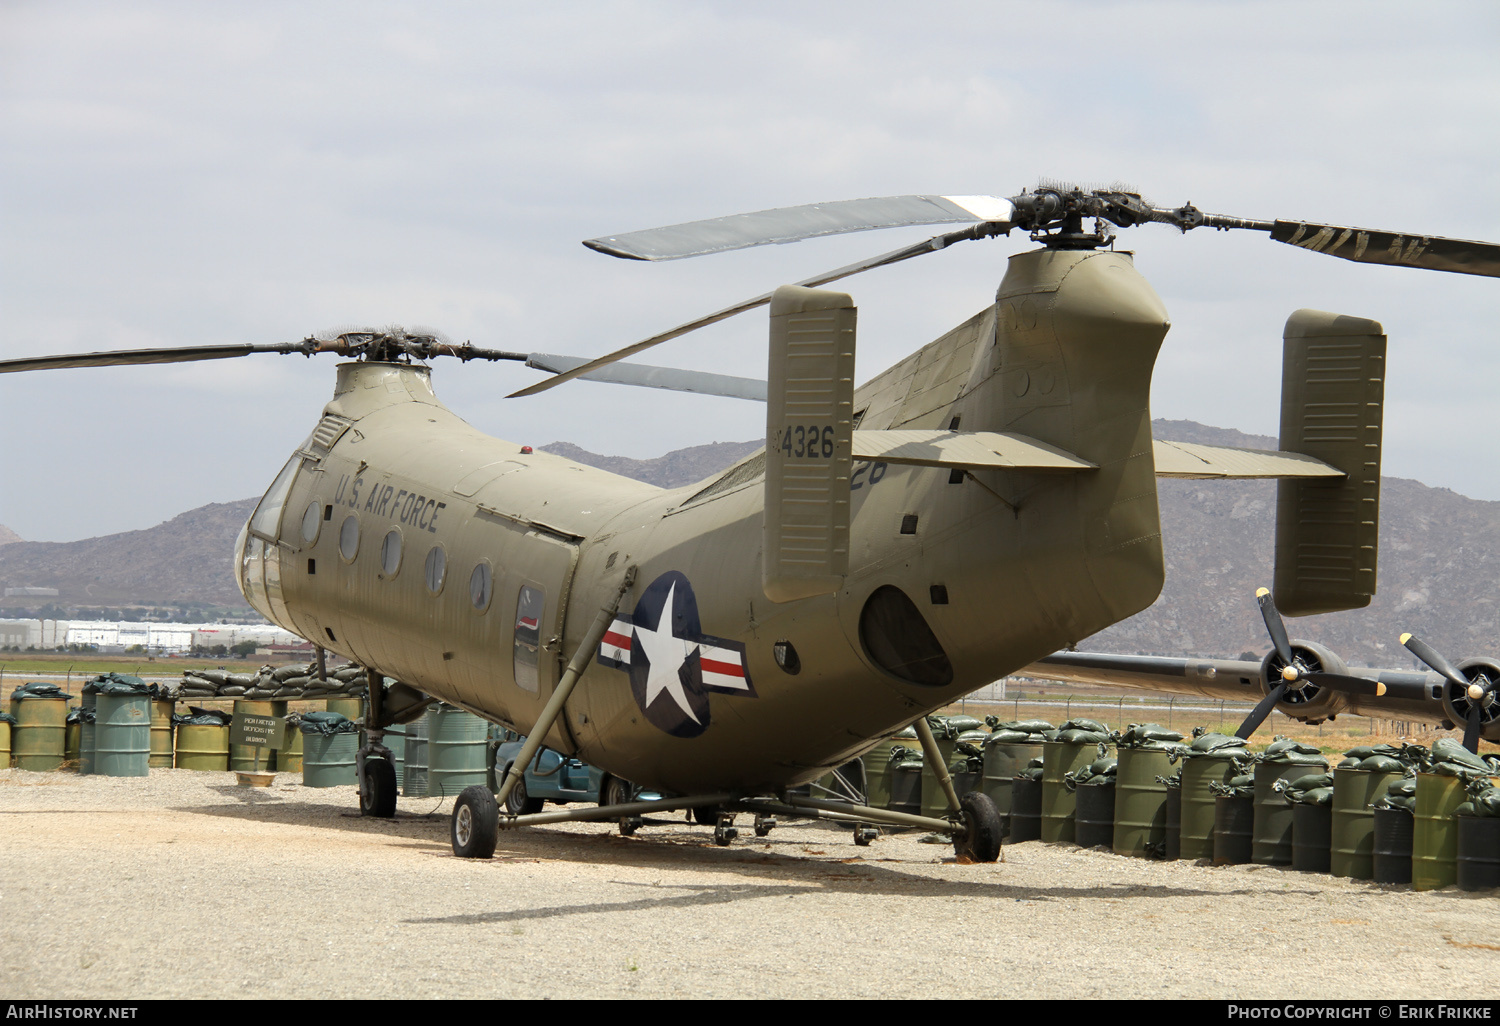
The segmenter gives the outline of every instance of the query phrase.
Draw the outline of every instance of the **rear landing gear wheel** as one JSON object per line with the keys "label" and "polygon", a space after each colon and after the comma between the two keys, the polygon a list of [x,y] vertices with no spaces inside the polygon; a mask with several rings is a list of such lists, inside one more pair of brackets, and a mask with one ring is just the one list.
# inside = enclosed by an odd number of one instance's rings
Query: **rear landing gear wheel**
{"label": "rear landing gear wheel", "polygon": [[370,758],[365,761],[360,791],[360,815],[381,818],[393,818],[396,810],[397,788],[395,769],[390,762],[382,758]]}
{"label": "rear landing gear wheel", "polygon": [[854,828],[853,839],[855,846],[868,846],[880,836],[880,828],[864,824],[859,824]]}
{"label": "rear landing gear wheel", "polygon": [[738,835],[738,830],[733,826],[734,816],[730,814],[719,814],[715,827],[714,841],[717,846],[728,846]]}
{"label": "rear landing gear wheel", "polygon": [[451,821],[451,837],[454,854],[462,858],[485,859],[491,858],[497,845],[498,831],[498,807],[494,795],[481,785],[471,785],[463,790],[456,801]]}
{"label": "rear landing gear wheel", "polygon": [[[633,800],[635,796],[635,787],[628,781],[615,777],[610,777],[604,782],[599,803],[602,806],[625,804]],[[632,836],[643,823],[641,817],[631,816],[623,816],[618,821],[618,826],[621,836]]]}
{"label": "rear landing gear wheel", "polygon": [[760,814],[756,814],[754,822],[754,832],[756,837],[766,837],[778,824],[775,816]]}
{"label": "rear landing gear wheel", "polygon": [[960,857],[966,857],[975,862],[996,862],[1000,854],[1003,831],[1003,821],[993,800],[983,792],[972,791],[963,795],[960,800],[963,818],[964,831],[954,836],[955,852]]}

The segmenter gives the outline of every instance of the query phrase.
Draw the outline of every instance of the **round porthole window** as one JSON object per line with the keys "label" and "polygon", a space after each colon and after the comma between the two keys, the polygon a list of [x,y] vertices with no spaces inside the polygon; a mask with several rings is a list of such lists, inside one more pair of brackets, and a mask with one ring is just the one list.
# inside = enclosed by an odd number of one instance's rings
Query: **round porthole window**
{"label": "round porthole window", "polygon": [[388,577],[393,577],[398,571],[401,565],[402,545],[401,532],[397,529],[392,529],[383,538],[381,549],[381,564],[383,573]]}
{"label": "round porthole window", "polygon": [[444,550],[440,544],[430,550],[425,562],[425,581],[427,589],[431,594],[435,595],[441,592],[445,581],[446,565],[446,559]]}
{"label": "round porthole window", "polygon": [[321,506],[316,500],[309,504],[302,519],[301,532],[304,542],[310,545],[317,541],[321,523]]}
{"label": "round porthole window", "polygon": [[475,566],[470,578],[470,592],[471,602],[476,610],[482,611],[486,609],[490,603],[492,595],[493,585],[491,570],[488,564],[481,562]]}
{"label": "round porthole window", "polygon": [[339,551],[345,561],[352,562],[357,555],[359,544],[359,525],[357,515],[350,514],[342,523],[339,534]]}

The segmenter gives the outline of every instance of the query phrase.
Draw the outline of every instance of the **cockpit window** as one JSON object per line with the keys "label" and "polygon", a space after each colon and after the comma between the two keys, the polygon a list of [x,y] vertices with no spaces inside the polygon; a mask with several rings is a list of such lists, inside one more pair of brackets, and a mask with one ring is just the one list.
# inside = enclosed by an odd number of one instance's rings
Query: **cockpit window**
{"label": "cockpit window", "polygon": [[301,462],[301,457],[293,456],[282,469],[260,502],[248,525],[248,531],[274,543],[278,538],[278,530],[288,494]]}

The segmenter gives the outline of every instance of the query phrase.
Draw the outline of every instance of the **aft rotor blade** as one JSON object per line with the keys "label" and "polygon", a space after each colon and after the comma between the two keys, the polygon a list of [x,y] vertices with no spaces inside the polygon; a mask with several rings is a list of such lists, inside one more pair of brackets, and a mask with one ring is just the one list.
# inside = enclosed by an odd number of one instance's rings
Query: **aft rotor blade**
{"label": "aft rotor blade", "polygon": [[650,260],[678,259],[771,244],[786,244],[816,237],[887,228],[982,221],[1007,227],[1015,222],[1015,209],[1009,200],[988,196],[953,196],[910,195],[849,200],[770,209],[586,240],[583,245],[600,252],[627,259]]}
{"label": "aft rotor blade", "polygon": [[1426,664],[1458,687],[1467,690],[1470,680],[1440,653],[1410,633],[1401,635],[1401,643]]}
{"label": "aft rotor blade", "polygon": [[[682,325],[595,359],[511,394],[507,398],[524,397],[540,393],[657,345],[770,302],[773,294],[769,292]],[[942,235],[794,283],[803,287],[816,287],[872,269],[944,249],[953,243],[981,238],[996,233],[990,224],[983,224]]]}
{"label": "aft rotor blade", "polygon": [[1234,736],[1247,740],[1270,713],[1285,693],[1286,685],[1284,681],[1277,683],[1247,716]]}
{"label": "aft rotor blade", "polygon": [[1433,236],[1416,235],[1278,219],[1270,229],[1271,239],[1301,248],[1357,262],[1422,268],[1448,272],[1500,277],[1500,245],[1481,241],[1459,240]]}
{"label": "aft rotor blade", "polygon": [[128,365],[162,364],[236,358],[262,352],[286,354],[311,351],[302,343],[269,345],[254,345],[250,344],[146,349],[49,356],[0,361],[0,373],[7,373],[39,370]]}

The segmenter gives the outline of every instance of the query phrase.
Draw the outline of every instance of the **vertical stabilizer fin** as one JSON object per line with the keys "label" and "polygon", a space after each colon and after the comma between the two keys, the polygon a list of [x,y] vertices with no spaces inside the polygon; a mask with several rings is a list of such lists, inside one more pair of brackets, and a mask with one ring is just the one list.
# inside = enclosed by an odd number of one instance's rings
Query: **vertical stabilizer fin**
{"label": "vertical stabilizer fin", "polygon": [[1283,480],[1278,483],[1274,602],[1283,614],[1297,616],[1365,607],[1376,591],[1381,443],[1386,342],[1382,326],[1377,321],[1304,309],[1292,314],[1285,326],[1280,449],[1315,457],[1345,472],[1344,478]]}
{"label": "vertical stabilizer fin", "polygon": [[763,590],[769,599],[780,602],[837,592],[848,569],[856,310],[848,294],[794,286],[777,288],[771,303],[767,415],[767,464],[763,537]]}

